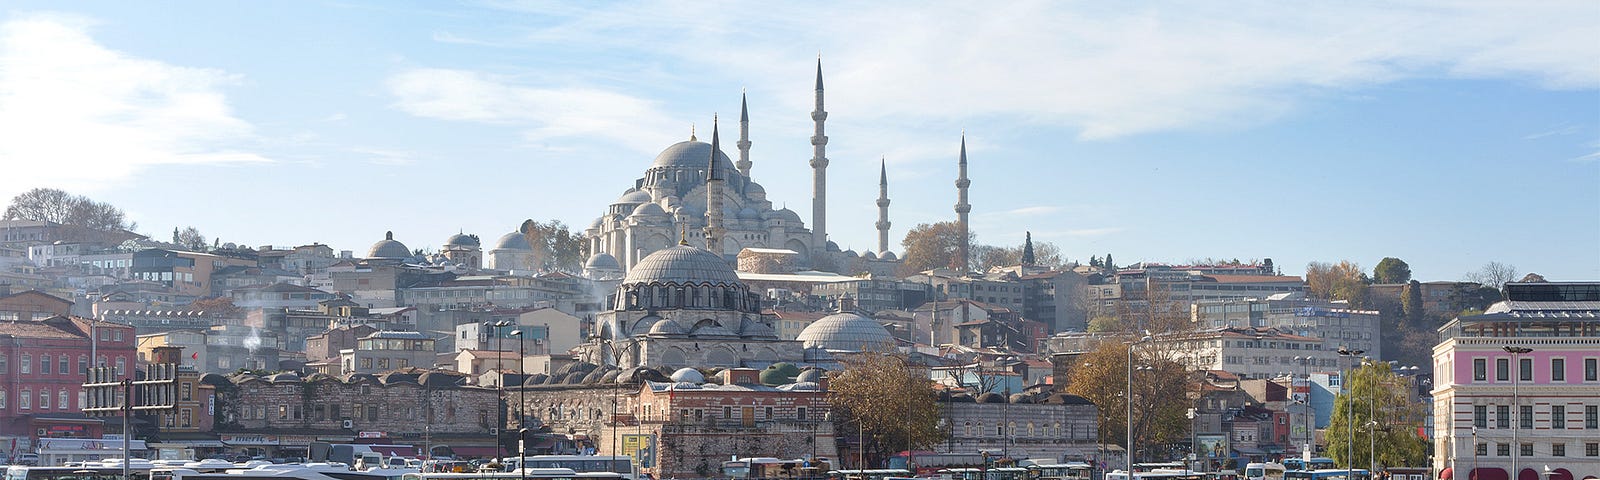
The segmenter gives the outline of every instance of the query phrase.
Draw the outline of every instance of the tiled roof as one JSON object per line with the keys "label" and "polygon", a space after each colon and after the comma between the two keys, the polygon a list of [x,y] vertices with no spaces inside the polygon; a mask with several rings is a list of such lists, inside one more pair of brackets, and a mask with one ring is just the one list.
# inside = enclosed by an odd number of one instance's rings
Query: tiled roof
{"label": "tiled roof", "polygon": [[1300,283],[1304,282],[1299,276],[1271,276],[1249,275],[1206,275],[1206,277],[1214,279],[1218,283],[1289,283],[1291,282]]}
{"label": "tiled roof", "polygon": [[17,322],[0,322],[0,335],[5,335],[20,338],[43,339],[65,339],[84,338],[73,332],[65,331],[44,323],[27,321],[19,321]]}

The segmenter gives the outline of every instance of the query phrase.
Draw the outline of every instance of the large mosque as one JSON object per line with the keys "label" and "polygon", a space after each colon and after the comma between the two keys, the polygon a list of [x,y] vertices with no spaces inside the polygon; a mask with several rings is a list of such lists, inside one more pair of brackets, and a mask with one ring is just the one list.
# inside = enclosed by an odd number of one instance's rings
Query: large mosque
{"label": "large mosque", "polygon": [[615,268],[626,273],[651,253],[677,245],[681,239],[706,248],[730,261],[746,248],[791,250],[799,255],[801,265],[813,269],[849,274],[865,271],[893,271],[884,265],[899,261],[888,245],[886,176],[881,170],[877,251],[842,251],[826,234],[826,143],[822,72],[819,60],[816,78],[813,147],[813,190],[812,217],[809,228],[798,213],[787,208],[774,208],[763,187],[752,179],[751,172],[748,107],[742,98],[737,162],[722,151],[714,126],[712,143],[702,142],[692,134],[688,140],[671,145],[658,155],[647,170],[583,232],[590,242],[590,265]]}

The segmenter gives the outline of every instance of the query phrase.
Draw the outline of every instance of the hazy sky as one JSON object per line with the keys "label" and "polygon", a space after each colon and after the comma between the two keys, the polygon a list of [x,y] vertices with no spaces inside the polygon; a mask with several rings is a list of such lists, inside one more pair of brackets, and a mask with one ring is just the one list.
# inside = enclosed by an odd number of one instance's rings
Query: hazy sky
{"label": "hazy sky", "polygon": [[389,229],[411,248],[438,248],[448,235],[464,230],[491,242],[529,217],[584,228],[641,175],[658,152],[722,114],[724,132],[735,132],[741,87],[749,92],[754,177],[774,201],[810,219],[810,116],[817,55],[822,56],[827,86],[830,238],[846,248],[873,249],[878,161],[888,161],[894,243],[913,225],[954,218],[956,156],[962,130],[968,138],[974,229],[983,244],[1018,244],[1027,230],[1079,260],[1111,252],[1118,262],[1272,258],[1288,274],[1302,274],[1306,262],[1350,259],[1370,270],[1385,255],[1405,259],[1421,280],[1454,280],[1492,260],[1559,280],[1600,280],[1600,1],[1568,2],[1000,2],[336,2],[8,2],[0,14],[0,198],[45,185],[121,206],[150,235],[166,239],[174,226],[193,226],[225,242],[283,246],[319,242],[362,254]]}

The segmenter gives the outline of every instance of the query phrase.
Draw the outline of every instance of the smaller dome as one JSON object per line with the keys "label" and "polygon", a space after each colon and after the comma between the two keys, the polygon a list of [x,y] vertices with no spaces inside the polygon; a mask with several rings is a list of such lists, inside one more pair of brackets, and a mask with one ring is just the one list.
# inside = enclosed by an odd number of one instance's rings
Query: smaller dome
{"label": "smaller dome", "polygon": [[823,370],[818,368],[809,368],[800,372],[800,374],[796,376],[795,381],[799,383],[813,383],[820,384],[825,374]]}
{"label": "smaller dome", "polygon": [[671,377],[674,382],[700,384],[705,382],[705,378],[699,371],[692,368],[684,367],[674,372]]}
{"label": "smaller dome", "polygon": [[786,208],[783,208],[772,212],[768,215],[768,219],[779,220],[792,223],[797,226],[802,223],[801,218],[797,213],[790,209]]}
{"label": "smaller dome", "polygon": [[621,270],[620,265],[616,258],[609,254],[604,252],[600,252],[593,255],[586,261],[585,268],[593,270],[603,269],[612,270]]}
{"label": "smaller dome", "polygon": [[821,387],[818,383],[810,382],[795,382],[795,383],[779,386],[777,388],[778,390],[787,391],[820,391]]}
{"label": "smaller dome", "polygon": [[392,231],[385,233],[385,239],[373,244],[366,257],[372,259],[403,259],[411,256],[411,250],[402,243],[394,240]]}
{"label": "smaller dome", "polygon": [[[860,255],[852,249],[847,249],[842,253],[848,258],[855,257],[859,257]],[[830,246],[832,243],[830,241]]]}
{"label": "smaller dome", "polygon": [[453,246],[468,247],[476,247],[480,246],[480,241],[475,235],[467,235],[463,233],[458,233],[447,238],[444,245],[447,247]]}
{"label": "smaller dome", "polygon": [[872,260],[877,260],[877,255],[870,251],[863,251],[860,255],[863,259]]}
{"label": "smaller dome", "polygon": [[744,219],[756,220],[760,218],[760,214],[753,208],[747,206],[739,210],[737,214],[737,218]]}
{"label": "smaller dome", "polygon": [[648,333],[653,336],[681,336],[685,333],[681,327],[674,321],[670,319],[662,319],[652,324]]}
{"label": "smaller dome", "polygon": [[674,389],[689,390],[696,390],[701,389],[700,385],[694,383],[688,382],[677,382],[673,387]]}
{"label": "smaller dome", "polygon": [[638,206],[629,217],[663,217],[667,215],[665,211],[660,205],[653,203],[643,203]]}
{"label": "smaller dome", "polygon": [[417,380],[418,384],[432,388],[451,387],[459,384],[460,378],[452,375],[436,372],[427,372],[420,375]]}
{"label": "smaller dome", "polygon": [[978,403],[987,403],[991,404],[996,403],[1007,403],[1006,397],[997,393],[989,392],[980,395],[976,398]]}
{"label": "smaller dome", "polygon": [[806,348],[816,347],[832,350],[861,352],[878,350],[894,345],[894,339],[885,328],[874,320],[855,313],[842,312],[824,317],[810,324],[799,333],[796,339],[802,341]]}
{"label": "smaller dome", "polygon": [[529,251],[534,250],[525,235],[519,231],[515,231],[504,235],[497,241],[495,249],[504,250],[525,250]]}
{"label": "smaller dome", "polygon": [[774,364],[763,370],[759,375],[759,379],[762,384],[769,386],[775,386],[793,383],[800,372],[799,368],[787,362]]}
{"label": "smaller dome", "polygon": [[353,372],[345,375],[340,379],[347,384],[353,384],[365,382],[368,383],[378,383],[376,376],[366,373]]}
{"label": "smaller dome", "polygon": [[548,375],[541,373],[535,373],[528,376],[523,382],[523,386],[534,386],[541,385],[548,381]]}
{"label": "smaller dome", "polygon": [[589,225],[588,229],[593,230],[597,230],[602,228],[604,220],[604,217],[598,217]]}
{"label": "smaller dome", "polygon": [[631,190],[620,197],[618,199],[614,204],[636,205],[643,203],[648,203],[652,201],[652,199],[649,193],[643,191],[629,189]]}
{"label": "smaller dome", "polygon": [[1009,398],[1009,402],[1013,404],[1030,404],[1034,403],[1030,397],[1024,394],[1020,393],[1014,393]]}
{"label": "smaller dome", "polygon": [[755,318],[746,317],[741,319],[739,330],[739,336],[747,338],[777,338],[776,331],[765,323]]}
{"label": "smaller dome", "polygon": [[883,251],[879,256],[880,259],[885,260],[897,260],[897,257],[895,253],[891,251]]}
{"label": "smaller dome", "polygon": [[760,200],[764,200],[766,193],[765,188],[756,183],[752,182],[746,186],[746,195],[753,199]]}
{"label": "smaller dome", "polygon": [[833,241],[827,241],[825,244],[825,249],[829,252],[840,252],[840,249],[837,243]]}
{"label": "smaller dome", "polygon": [[267,381],[274,384],[281,383],[298,383],[302,382],[301,376],[293,372],[282,372],[265,377]]}
{"label": "smaller dome", "polygon": [[230,383],[227,378],[219,374],[213,373],[208,373],[200,376],[198,380],[204,384],[218,386],[226,385]]}

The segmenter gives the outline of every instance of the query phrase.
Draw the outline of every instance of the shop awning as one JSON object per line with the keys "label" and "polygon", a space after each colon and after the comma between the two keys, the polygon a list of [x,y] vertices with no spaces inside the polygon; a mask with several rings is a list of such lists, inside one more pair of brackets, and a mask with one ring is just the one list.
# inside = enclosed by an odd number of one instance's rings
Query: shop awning
{"label": "shop awning", "polygon": [[1549,478],[1549,480],[1574,480],[1574,476],[1568,469],[1562,468],[1558,468],[1551,471]]}
{"label": "shop awning", "polygon": [[222,448],[226,446],[219,440],[170,440],[155,445],[158,446],[173,445],[196,448]]}
{"label": "shop awning", "polygon": [[1453,467],[1448,467],[1439,472],[1439,480],[1452,480],[1453,476]]}
{"label": "shop awning", "polygon": [[1469,475],[1469,480],[1509,480],[1509,475],[1505,470],[1498,468],[1478,468],[1471,471]]}
{"label": "shop awning", "polygon": [[1518,476],[1518,480],[1541,480],[1541,475],[1535,470],[1531,468],[1525,468],[1520,471]]}

